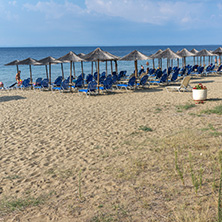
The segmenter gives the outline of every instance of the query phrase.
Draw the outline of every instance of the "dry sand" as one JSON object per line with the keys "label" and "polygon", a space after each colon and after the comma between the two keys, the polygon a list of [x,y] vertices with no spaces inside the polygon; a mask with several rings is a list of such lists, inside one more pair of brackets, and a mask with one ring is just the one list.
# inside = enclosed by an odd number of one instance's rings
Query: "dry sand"
{"label": "dry sand", "polygon": [[[202,111],[222,104],[222,76],[217,75],[192,79],[191,85],[201,82],[208,87],[208,101],[197,105],[189,111],[178,112],[177,105],[194,104],[191,92],[180,93],[176,92],[167,93],[163,86],[153,86],[146,90],[128,91],[117,91],[112,94],[87,97],[76,93],[68,93],[33,91],[12,90],[8,92],[0,91],[0,149],[1,153],[0,162],[0,190],[1,208],[0,221],[172,221],[173,207],[162,199],[165,194],[164,182],[167,178],[159,180],[164,170],[158,166],[158,162],[167,160],[167,155],[158,156],[152,155],[158,146],[160,140],[178,132],[196,127],[201,128],[209,123],[213,124],[218,130],[222,129],[221,117],[216,115],[201,117],[194,115]],[[140,130],[141,126],[149,127],[154,131],[148,132]],[[217,139],[218,148],[221,148],[221,135]],[[177,205],[177,199],[172,203]],[[169,168],[174,168],[173,163]],[[168,167],[166,163],[163,167]]]}

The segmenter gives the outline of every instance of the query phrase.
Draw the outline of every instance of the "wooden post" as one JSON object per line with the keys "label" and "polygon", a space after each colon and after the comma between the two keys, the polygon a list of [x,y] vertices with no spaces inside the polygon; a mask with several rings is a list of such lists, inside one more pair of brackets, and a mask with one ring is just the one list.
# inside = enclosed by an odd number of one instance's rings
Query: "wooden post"
{"label": "wooden post", "polygon": [[115,62],[115,69],[117,76],[118,74],[118,67],[117,60],[113,61]]}
{"label": "wooden post", "polygon": [[106,78],[108,74],[107,60],[106,63]]}
{"label": "wooden post", "polygon": [[205,56],[203,56],[203,66],[205,66]]}
{"label": "wooden post", "polygon": [[155,69],[155,62],[153,57],[153,69]]}
{"label": "wooden post", "polygon": [[137,60],[135,60],[135,77],[137,80],[138,69],[137,64]]}
{"label": "wooden post", "polygon": [[71,85],[72,70],[72,61],[70,61],[70,81],[69,81]]}
{"label": "wooden post", "polygon": [[195,56],[193,56],[193,65],[195,65]]}
{"label": "wooden post", "polygon": [[46,70],[46,78],[49,79],[48,73],[48,69],[46,64],[45,66]]}
{"label": "wooden post", "polygon": [[210,59],[211,57],[209,55],[208,65],[210,65]]}
{"label": "wooden post", "polygon": [[62,74],[62,78],[64,81],[64,76],[63,63],[61,63],[61,68]]}
{"label": "wooden post", "polygon": [[51,86],[51,63],[49,63],[49,83]]}
{"label": "wooden post", "polygon": [[179,69],[179,58],[177,58],[177,66]]}
{"label": "wooden post", "polygon": [[83,69],[83,62],[81,60],[81,64],[82,76],[84,72]]}
{"label": "wooden post", "polygon": [[184,65],[186,68],[186,57],[184,57]]}
{"label": "wooden post", "polygon": [[91,73],[93,76],[93,62],[91,62]]}
{"label": "wooden post", "polygon": [[100,79],[99,70],[99,59],[98,61],[98,67],[97,71],[98,69],[97,74],[97,81],[98,93],[99,95],[99,77]]}

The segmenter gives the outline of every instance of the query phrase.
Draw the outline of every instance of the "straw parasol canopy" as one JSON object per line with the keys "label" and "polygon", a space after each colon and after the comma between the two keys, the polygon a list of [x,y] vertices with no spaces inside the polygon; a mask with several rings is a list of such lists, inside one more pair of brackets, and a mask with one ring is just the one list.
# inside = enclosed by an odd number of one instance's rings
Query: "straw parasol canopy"
{"label": "straw parasol canopy", "polygon": [[100,48],[96,48],[95,50],[84,56],[84,59],[88,61],[93,61],[98,62],[98,71],[97,76],[98,92],[99,90],[99,62],[102,61],[109,61],[113,60],[113,57],[106,52],[104,51]]}
{"label": "straw parasol canopy", "polygon": [[150,60],[151,58],[142,53],[137,50],[135,50],[130,53],[124,56],[120,59],[118,60],[130,61],[134,61],[135,65],[135,77],[137,78],[138,71],[137,62],[139,60]]}
{"label": "straw parasol canopy", "polygon": [[[72,63],[77,62],[81,62],[85,60],[81,58],[74,53],[75,52],[70,51],[70,52],[63,56],[58,59],[59,60],[63,62],[70,62],[70,84],[72,81]],[[73,63],[74,74],[75,76],[75,70],[74,65]],[[63,69],[62,63],[61,62],[62,71]],[[83,74],[83,66],[82,68],[82,76]],[[64,79],[64,76],[63,77]]]}
{"label": "straw parasol canopy", "polygon": [[30,73],[30,83],[32,83],[32,72],[31,65],[41,65],[38,61],[29,57],[29,58],[22,60],[17,63],[17,65],[29,65]]}
{"label": "straw parasol canopy", "polygon": [[175,59],[180,58],[182,57],[178,55],[169,48],[168,48],[161,53],[158,53],[160,54],[156,56],[156,58],[160,58],[171,59]]}
{"label": "straw parasol canopy", "polygon": [[199,51],[194,48],[191,50],[190,51],[191,53],[196,54],[199,52]]}
{"label": "straw parasol canopy", "polygon": [[17,69],[17,73],[19,71],[18,64],[19,60],[15,60],[9,63],[5,64],[5,66],[11,66],[16,65]]}
{"label": "straw parasol canopy", "polygon": [[83,59],[85,58],[83,57],[87,54],[82,53],[78,53],[80,54],[77,54],[77,56]]}
{"label": "straw parasol canopy", "polygon": [[163,52],[156,56],[156,58],[165,59],[167,59],[167,69],[169,66],[169,60],[172,59],[177,59],[179,58],[180,60],[181,56],[180,56],[175,53],[169,48],[167,48],[167,49],[163,51]]}
{"label": "straw parasol canopy", "polygon": [[[151,55],[150,54],[150,58],[152,58],[153,62],[153,68],[155,68],[155,64],[154,59],[157,58],[158,55],[164,51],[160,49],[157,51],[157,52]],[[160,59],[158,59],[158,60],[160,64]],[[159,64],[159,66],[160,66],[160,65]]]}
{"label": "straw parasol canopy", "polygon": [[62,63],[61,61],[54,58],[50,56],[45,58],[44,58],[40,60],[37,61],[40,63],[42,64],[40,65],[46,65],[46,68],[48,64],[49,66],[49,84],[51,84],[51,64],[55,64]]}
{"label": "straw parasol canopy", "polygon": [[185,48],[181,50],[182,51],[177,52],[177,55],[181,56],[182,58],[183,56],[184,62],[184,66],[186,66],[186,57],[190,57],[196,55],[190,52]]}

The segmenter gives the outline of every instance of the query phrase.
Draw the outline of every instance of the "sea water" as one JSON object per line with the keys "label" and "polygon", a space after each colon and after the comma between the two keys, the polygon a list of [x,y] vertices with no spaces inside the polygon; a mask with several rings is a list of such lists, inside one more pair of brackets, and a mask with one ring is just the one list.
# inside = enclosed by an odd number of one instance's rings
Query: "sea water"
{"label": "sea water", "polygon": [[[0,50],[0,82],[3,82],[5,86],[9,86],[15,82],[15,76],[17,72],[16,66],[4,66],[8,63],[17,59],[21,60],[25,59],[29,57],[39,60],[46,57],[51,56],[55,58],[58,58],[66,54],[70,51],[72,51],[77,54],[82,53],[86,54],[92,51],[98,47],[16,47],[6,48],[2,47]],[[168,47],[175,52],[184,48],[190,50],[194,48],[199,51],[203,49],[212,50],[218,49],[219,45],[197,45],[187,46],[182,46],[105,46],[100,48],[113,54],[121,57],[126,55],[136,49],[148,56],[155,53],[160,49],[164,50]],[[133,61],[118,61],[118,71],[126,70],[128,75],[134,72],[135,67]],[[46,78],[45,66],[32,66],[32,73],[34,82],[38,77]],[[18,70],[21,70],[21,79],[24,79],[30,77],[29,66],[25,65],[20,65]],[[60,64],[52,65],[52,80],[53,80],[62,73]],[[86,75],[91,73],[91,62],[84,62],[83,68]],[[63,63],[65,77],[68,77],[70,72],[70,63]],[[81,75],[81,63],[75,63],[76,76]],[[106,70],[105,62],[100,62],[100,73]],[[146,70],[147,67],[146,61],[138,61],[138,70],[142,64]],[[186,58],[187,64],[193,64],[193,58],[191,57]],[[111,73],[111,66],[109,61],[108,64],[108,73]],[[152,60],[148,60],[150,69],[153,65]],[[167,67],[166,66],[166,59],[163,59],[163,68]],[[155,61],[156,69],[158,65],[158,61]],[[176,65],[178,61],[174,60],[174,64]],[[206,58],[206,64],[208,64],[208,58]],[[115,71],[115,67],[113,63],[113,71]],[[96,71],[94,64],[94,72]],[[182,63],[180,59],[180,66]]]}

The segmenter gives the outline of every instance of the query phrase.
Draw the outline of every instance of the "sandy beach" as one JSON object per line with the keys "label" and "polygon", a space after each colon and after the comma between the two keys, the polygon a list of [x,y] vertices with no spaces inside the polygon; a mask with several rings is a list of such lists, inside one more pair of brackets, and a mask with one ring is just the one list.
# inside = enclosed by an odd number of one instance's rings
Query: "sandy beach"
{"label": "sandy beach", "polygon": [[[218,188],[212,191],[213,174],[216,178],[216,186],[219,182],[218,152],[222,147],[222,126],[221,115],[213,114],[207,114],[200,112],[222,105],[222,75],[212,75],[205,77],[192,77],[191,86],[202,83],[208,88],[208,100],[203,104],[196,104],[192,99],[192,92],[167,92],[163,86],[152,86],[148,89],[132,91],[118,90],[108,94],[87,97],[76,93],[66,93],[24,90],[0,91],[0,148],[1,152],[0,165],[0,221],[128,221],[182,221],[183,217],[195,221],[213,221],[217,216],[217,206]],[[194,169],[198,170],[199,165],[203,168],[203,184],[196,194],[191,180],[189,166],[189,153],[192,153]],[[175,169],[175,150],[178,150],[178,158],[183,164],[185,185],[183,185]],[[182,109],[185,104],[195,104],[189,109]]]}

